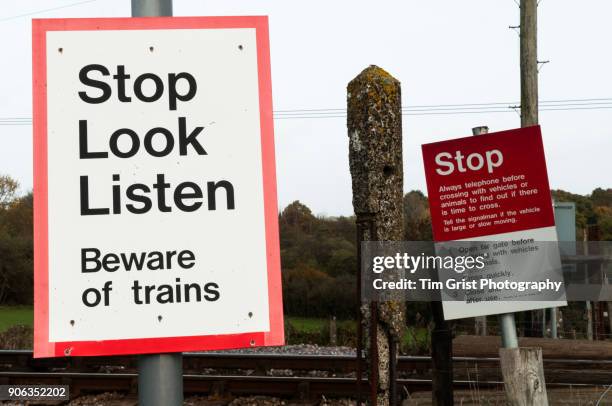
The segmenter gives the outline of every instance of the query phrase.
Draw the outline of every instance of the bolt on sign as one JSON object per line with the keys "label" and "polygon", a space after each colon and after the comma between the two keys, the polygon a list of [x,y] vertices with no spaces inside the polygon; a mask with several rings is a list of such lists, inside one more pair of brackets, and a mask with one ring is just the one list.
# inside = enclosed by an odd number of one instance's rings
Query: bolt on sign
{"label": "bolt on sign", "polygon": [[172,352],[277,345],[284,343],[277,213],[268,26],[267,17],[164,17],[156,18],[84,19],[46,19],[33,21],[35,255],[35,356],[40,357]]}
{"label": "bolt on sign", "polygon": [[[453,246],[468,250],[456,241],[476,242],[469,253],[482,253],[487,265],[481,272],[475,272],[473,277],[504,281],[540,281],[563,282],[557,238],[540,126],[529,127],[426,144],[422,148],[434,238],[437,251]],[[556,300],[549,300],[550,295],[523,295],[513,292],[504,296],[494,290],[488,291],[484,289],[464,301],[442,299],[445,318],[451,319],[504,313],[566,305],[564,290],[552,295]],[[469,275],[450,275],[439,272],[440,280],[469,278]]]}

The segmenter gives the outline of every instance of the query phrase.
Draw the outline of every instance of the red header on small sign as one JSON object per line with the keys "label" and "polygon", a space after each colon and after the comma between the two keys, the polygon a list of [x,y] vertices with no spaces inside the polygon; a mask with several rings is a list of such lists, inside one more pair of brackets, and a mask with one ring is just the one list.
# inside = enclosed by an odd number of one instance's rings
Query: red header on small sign
{"label": "red header on small sign", "polygon": [[457,240],[544,227],[555,226],[540,126],[524,128],[461,138],[422,145],[423,156],[432,222],[434,240],[439,241]]}

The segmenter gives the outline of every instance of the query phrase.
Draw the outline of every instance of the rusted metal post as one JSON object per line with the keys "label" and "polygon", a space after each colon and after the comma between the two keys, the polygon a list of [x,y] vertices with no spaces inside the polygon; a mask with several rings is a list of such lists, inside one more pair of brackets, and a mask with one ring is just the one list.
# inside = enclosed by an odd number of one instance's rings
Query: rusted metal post
{"label": "rusted metal post", "polygon": [[432,404],[435,406],[450,406],[454,405],[453,379],[452,338],[452,333],[450,323],[444,319],[443,310],[441,301],[433,301],[431,304],[434,326],[431,337],[432,377]]}
{"label": "rusted metal post", "polygon": [[[399,82],[380,67],[370,66],[349,83],[347,89],[347,122],[349,141],[349,160],[352,179],[353,203],[358,229],[358,245],[363,241],[400,241],[403,237],[403,180],[401,90]],[[376,303],[360,303],[367,353],[369,361],[370,400],[373,405],[391,405],[391,391],[393,371],[391,346],[396,351],[400,336],[405,324],[405,303],[399,299]]]}
{"label": "rusted metal post", "polygon": [[362,253],[360,242],[361,240],[361,236],[365,233],[363,229],[364,225],[363,223],[356,223],[357,239],[357,252],[358,264],[357,279],[356,306],[357,332],[356,355],[356,396],[357,406],[361,406],[362,402],[363,355],[363,324],[362,301],[361,295],[362,291],[361,259]]}

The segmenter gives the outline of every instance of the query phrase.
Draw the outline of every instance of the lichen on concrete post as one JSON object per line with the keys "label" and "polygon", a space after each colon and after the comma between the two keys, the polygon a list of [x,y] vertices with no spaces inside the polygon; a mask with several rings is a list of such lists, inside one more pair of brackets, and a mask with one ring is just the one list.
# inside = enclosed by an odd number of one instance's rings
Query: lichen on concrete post
{"label": "lichen on concrete post", "polygon": [[[347,85],[347,122],[349,141],[349,160],[352,179],[353,203],[358,229],[358,244],[362,241],[399,241],[403,239],[403,180],[401,90],[400,82],[382,69],[372,65],[364,70]],[[366,332],[370,332],[366,347],[370,364],[370,381],[374,388],[377,405],[388,405],[390,393],[390,371],[389,354],[392,344],[397,350],[397,344],[405,325],[405,303],[401,300],[391,300],[377,303],[374,309],[376,316],[372,315],[372,307],[362,302],[361,308]],[[368,325],[373,317],[376,326]],[[372,340],[371,332],[375,332],[376,339]]]}

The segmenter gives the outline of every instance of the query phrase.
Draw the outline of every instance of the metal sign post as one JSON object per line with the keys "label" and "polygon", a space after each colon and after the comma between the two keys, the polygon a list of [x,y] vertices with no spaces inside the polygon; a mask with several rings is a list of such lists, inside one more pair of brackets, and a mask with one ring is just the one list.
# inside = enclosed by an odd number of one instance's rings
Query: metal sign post
{"label": "metal sign post", "polygon": [[508,313],[499,315],[499,320],[501,331],[502,347],[507,348],[518,348],[518,340],[516,332],[516,327],[514,313]]}
{"label": "metal sign post", "polygon": [[[182,353],[174,353],[170,354],[160,354],[140,355],[138,359],[138,392],[139,404],[155,406],[179,406],[183,404]],[[172,16],[172,0],[131,0],[131,7],[132,17]]]}
{"label": "metal sign post", "polygon": [[131,7],[132,17],[141,17],[164,16],[172,16],[172,0],[131,0]]}
{"label": "metal sign post", "polygon": [[179,406],[183,404],[183,360],[182,353],[173,353],[171,354],[158,354],[140,355],[138,358],[138,397],[140,405],[163,406]]}
{"label": "metal sign post", "polygon": [[[507,313],[505,314],[500,314],[499,317],[500,331],[501,329],[502,346],[505,348],[518,348],[518,340],[516,330],[516,326],[514,313]],[[472,128],[472,132],[474,136],[485,134],[487,134],[489,129],[486,125]]]}

